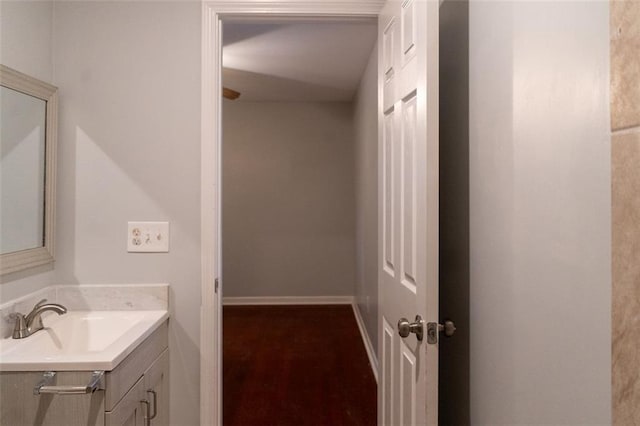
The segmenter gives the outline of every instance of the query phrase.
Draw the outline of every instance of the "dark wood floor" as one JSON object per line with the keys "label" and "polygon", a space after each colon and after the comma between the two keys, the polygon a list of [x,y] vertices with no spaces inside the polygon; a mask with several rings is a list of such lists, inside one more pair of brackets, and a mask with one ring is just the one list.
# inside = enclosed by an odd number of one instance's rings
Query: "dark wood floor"
{"label": "dark wood floor", "polygon": [[376,425],[376,385],[351,305],[310,305],[305,306],[225,306],[223,310],[223,418],[225,426],[265,426]]}

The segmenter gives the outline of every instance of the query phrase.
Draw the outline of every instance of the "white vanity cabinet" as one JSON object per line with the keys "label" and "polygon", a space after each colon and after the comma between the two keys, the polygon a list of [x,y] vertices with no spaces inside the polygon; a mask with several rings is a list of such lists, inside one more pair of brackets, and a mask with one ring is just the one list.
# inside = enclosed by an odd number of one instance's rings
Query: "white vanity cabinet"
{"label": "white vanity cabinet", "polygon": [[[42,377],[43,372],[0,372],[0,425],[15,426],[29,425],[56,426],[169,426],[169,374],[168,323],[164,322],[111,371],[106,371],[103,380],[104,389],[85,395],[62,395],[46,394],[34,395],[33,391],[34,387]],[[80,385],[88,382],[91,372],[83,371],[57,371],[55,385]]]}

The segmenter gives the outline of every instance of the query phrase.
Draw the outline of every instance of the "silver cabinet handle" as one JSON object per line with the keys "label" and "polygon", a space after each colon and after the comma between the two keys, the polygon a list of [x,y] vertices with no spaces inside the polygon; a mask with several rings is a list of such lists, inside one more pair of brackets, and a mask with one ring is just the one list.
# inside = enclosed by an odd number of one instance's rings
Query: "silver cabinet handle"
{"label": "silver cabinet handle", "polygon": [[157,415],[157,394],[154,390],[150,389],[146,391],[148,392],[146,393],[151,393],[153,398],[153,416],[152,414],[149,418],[149,420],[153,420]]}
{"label": "silver cabinet handle", "polygon": [[50,371],[44,373],[41,380],[34,388],[33,393],[34,395],[47,394],[68,395],[89,394],[104,388],[102,380],[104,376],[104,371],[93,371],[89,383],[86,385],[50,385],[54,378],[55,378],[56,372]]}
{"label": "silver cabinet handle", "polygon": [[145,404],[145,414],[144,416],[145,426],[150,426],[151,422],[150,411],[150,404],[148,400],[141,400],[140,402],[144,404]]}

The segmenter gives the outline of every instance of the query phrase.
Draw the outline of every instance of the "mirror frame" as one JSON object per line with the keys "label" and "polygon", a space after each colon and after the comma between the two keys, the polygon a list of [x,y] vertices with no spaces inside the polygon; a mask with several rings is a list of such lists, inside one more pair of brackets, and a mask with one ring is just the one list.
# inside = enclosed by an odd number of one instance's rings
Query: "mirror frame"
{"label": "mirror frame", "polygon": [[0,64],[0,85],[42,100],[46,102],[45,129],[45,164],[44,227],[43,246],[24,250],[0,254],[0,275],[3,275],[54,262],[55,209],[56,164],[57,142],[57,131],[58,95],[56,87],[37,79]]}

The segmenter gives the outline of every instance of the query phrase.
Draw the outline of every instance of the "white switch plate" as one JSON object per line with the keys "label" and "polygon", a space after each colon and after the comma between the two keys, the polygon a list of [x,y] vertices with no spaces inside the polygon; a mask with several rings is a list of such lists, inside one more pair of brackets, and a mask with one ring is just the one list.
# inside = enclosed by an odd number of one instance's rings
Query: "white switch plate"
{"label": "white switch plate", "polygon": [[128,252],[143,252],[148,253],[169,252],[169,222],[128,222],[127,249]]}

